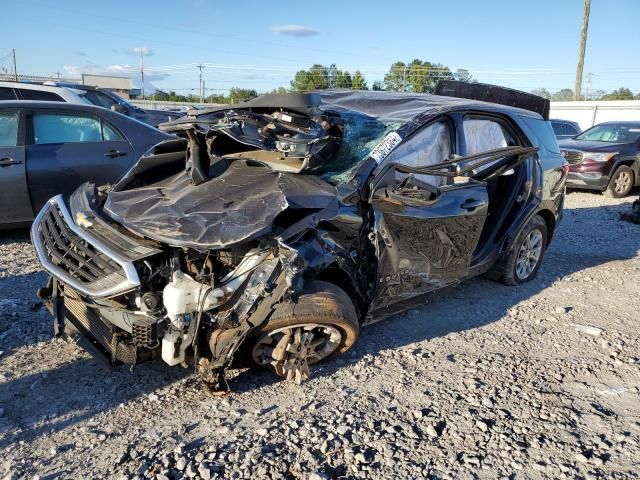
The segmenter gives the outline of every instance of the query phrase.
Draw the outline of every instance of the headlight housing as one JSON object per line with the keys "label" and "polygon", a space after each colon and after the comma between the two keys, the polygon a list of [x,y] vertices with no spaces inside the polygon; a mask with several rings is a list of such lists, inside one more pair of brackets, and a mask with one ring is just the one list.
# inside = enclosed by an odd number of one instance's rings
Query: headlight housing
{"label": "headlight housing", "polygon": [[619,152],[594,153],[589,152],[584,152],[583,161],[588,160],[599,162],[605,162],[616,156]]}

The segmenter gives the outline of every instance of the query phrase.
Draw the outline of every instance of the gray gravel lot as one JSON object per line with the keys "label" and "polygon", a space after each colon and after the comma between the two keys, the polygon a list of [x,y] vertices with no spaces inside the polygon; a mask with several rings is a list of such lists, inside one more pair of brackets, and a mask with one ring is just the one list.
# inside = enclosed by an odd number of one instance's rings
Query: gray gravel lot
{"label": "gray gravel lot", "polygon": [[612,200],[595,193],[570,193],[564,217],[538,278],[521,288],[508,287],[483,279],[471,280],[435,302],[364,329],[354,349],[342,357],[312,369],[313,378],[300,386],[276,380],[270,372],[253,370],[231,371],[231,396],[211,397],[186,370],[165,368],[161,363],[111,369],[72,344],[52,339],[50,316],[38,303],[34,291],[45,282],[25,232],[0,233],[0,478],[312,478],[638,478],[640,469],[640,357],[638,324],[640,305],[640,226],[619,222],[616,215],[633,200]]}

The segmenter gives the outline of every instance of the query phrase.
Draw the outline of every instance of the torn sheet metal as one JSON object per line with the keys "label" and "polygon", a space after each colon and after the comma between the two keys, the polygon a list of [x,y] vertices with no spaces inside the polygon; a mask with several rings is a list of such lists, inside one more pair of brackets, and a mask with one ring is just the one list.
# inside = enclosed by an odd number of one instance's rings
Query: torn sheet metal
{"label": "torn sheet metal", "polygon": [[336,199],[336,189],[314,176],[279,173],[260,163],[240,160],[230,163],[223,173],[198,185],[192,185],[187,173],[183,171],[151,184],[130,190],[112,191],[106,200],[105,209],[114,219],[140,235],[174,246],[189,247],[197,249],[217,249],[231,246],[267,233],[271,230],[274,219],[289,206],[293,208],[323,208]]}

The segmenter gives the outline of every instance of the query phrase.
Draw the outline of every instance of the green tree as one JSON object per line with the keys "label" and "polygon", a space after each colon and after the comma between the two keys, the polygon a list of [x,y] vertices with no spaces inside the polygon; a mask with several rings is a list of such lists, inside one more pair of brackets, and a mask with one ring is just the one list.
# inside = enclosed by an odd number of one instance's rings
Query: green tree
{"label": "green tree", "polygon": [[531,91],[531,94],[547,99],[551,99],[551,95],[549,91],[547,89],[543,88],[539,88]]}
{"label": "green tree", "polygon": [[367,90],[368,88],[367,83],[363,74],[358,70],[356,70],[352,78],[352,88],[356,90]]}
{"label": "green tree", "polygon": [[325,89],[329,88],[329,69],[326,67],[315,63],[309,70],[301,70],[296,73],[293,80],[290,82],[293,90],[298,91],[308,91],[312,90]]}
{"label": "green tree", "polygon": [[271,90],[273,91],[268,92],[266,93],[275,94],[283,94],[288,93],[288,90],[284,87],[279,87],[276,89]]}
{"label": "green tree", "polygon": [[602,96],[599,100],[630,100],[634,99],[634,95],[630,89],[625,87],[620,87],[620,88]]}
{"label": "green tree", "polygon": [[572,89],[564,88],[566,89],[562,89],[555,93],[551,95],[551,100],[554,101],[572,101],[574,98],[573,90]]}
{"label": "green tree", "polygon": [[384,89],[383,81],[377,80],[373,82],[372,86],[372,90],[377,91],[383,91]]}
{"label": "green tree", "polygon": [[258,95],[257,91],[253,89],[246,89],[237,87],[233,87],[229,90],[229,94],[227,98],[228,102],[226,103],[236,103],[248,100],[257,97]]}
{"label": "green tree", "polygon": [[453,76],[455,80],[463,82],[475,82],[475,80],[467,69],[464,69],[458,68],[454,74],[453,72]]}
{"label": "green tree", "polygon": [[415,59],[408,64],[399,61],[392,64],[384,79],[385,90],[390,91],[403,91],[417,93],[432,93],[439,80],[444,79],[455,79],[454,75],[449,68],[441,64]]}
{"label": "green tree", "polygon": [[384,90],[388,91],[392,91],[396,92],[404,90],[406,81],[407,65],[403,62],[399,61],[392,64],[389,70],[384,77]]}

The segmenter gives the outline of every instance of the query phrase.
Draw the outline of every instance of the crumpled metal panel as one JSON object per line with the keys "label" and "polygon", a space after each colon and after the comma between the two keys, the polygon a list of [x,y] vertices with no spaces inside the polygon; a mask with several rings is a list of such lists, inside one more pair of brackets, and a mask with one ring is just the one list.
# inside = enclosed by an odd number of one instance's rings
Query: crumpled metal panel
{"label": "crumpled metal panel", "polygon": [[128,190],[110,192],[104,206],[108,214],[131,230],[143,236],[174,246],[202,249],[217,249],[229,247],[270,232],[275,217],[289,206],[296,208],[323,208],[336,198],[336,189],[314,176],[278,173],[263,165],[236,159],[222,174],[196,186],[191,183],[185,170],[150,185]]}

